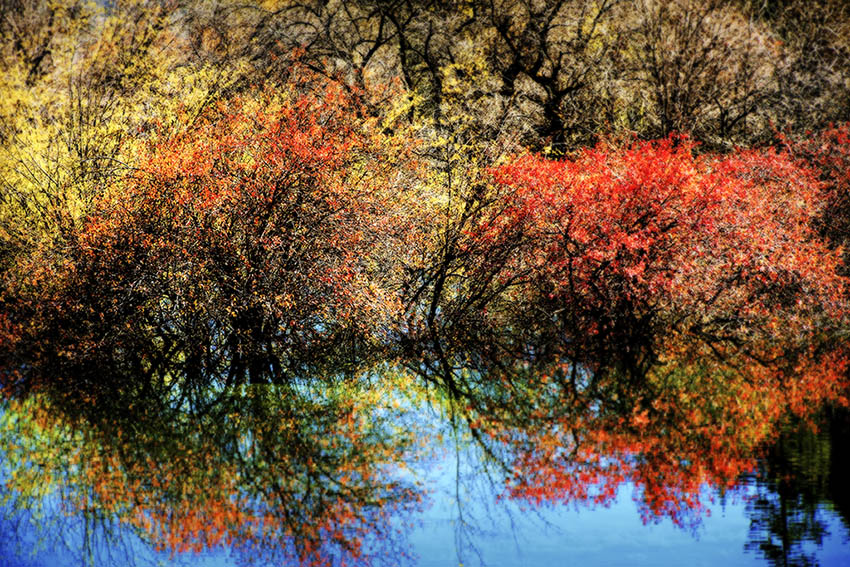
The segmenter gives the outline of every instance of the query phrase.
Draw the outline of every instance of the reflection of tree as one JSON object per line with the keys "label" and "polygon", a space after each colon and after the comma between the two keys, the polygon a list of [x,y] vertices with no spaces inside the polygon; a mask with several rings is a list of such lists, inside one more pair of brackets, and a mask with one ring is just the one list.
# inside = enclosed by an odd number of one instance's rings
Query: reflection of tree
{"label": "reflection of tree", "polygon": [[[379,405],[383,392],[349,383],[321,391],[258,386],[231,393],[214,414],[198,418],[157,409],[150,400],[141,401],[124,416],[63,415],[43,396],[11,405],[5,415],[4,443],[11,476],[7,486],[16,491],[17,505],[49,516],[46,506],[55,500],[61,508],[58,522],[77,517],[85,532],[93,534],[88,522],[96,522],[100,534],[111,525],[113,533],[135,533],[158,548],[175,552],[231,545],[256,560],[280,558],[324,565],[335,556],[354,560],[393,548],[396,537],[388,518],[418,501],[412,486],[398,479],[395,472],[411,439],[395,429],[404,416]],[[88,539],[82,543],[84,551],[95,546]]]}
{"label": "reflection of tree", "polygon": [[[565,394],[555,379],[541,379],[525,376],[526,396],[506,389],[499,391],[500,411],[491,411],[489,393],[464,400],[455,422],[457,429],[474,444],[499,492],[533,506],[554,502],[588,505],[610,503],[624,484],[633,484],[645,522],[668,518],[683,526],[698,521],[704,509],[705,485],[725,490],[732,488],[739,474],[754,467],[752,448],[769,433],[758,419],[741,419],[734,426],[722,424],[735,410],[721,410],[738,392],[721,390],[722,378],[704,374],[690,386],[663,387],[656,383],[624,393],[618,383],[588,378],[587,386]],[[644,398],[652,395],[654,402],[644,409],[641,405]],[[707,409],[713,406],[719,415],[711,415]],[[514,385],[524,377],[512,376]],[[697,372],[692,367],[681,372]]]}
{"label": "reflection of tree", "polygon": [[829,434],[832,448],[839,448],[830,452],[830,469],[828,479],[828,489],[829,499],[832,503],[836,511],[841,517],[845,527],[850,531],[850,485],[845,480],[850,477],[850,452],[843,450],[850,436],[850,415],[847,410],[835,410],[829,422]]}
{"label": "reflection of tree", "polygon": [[747,507],[751,520],[750,539],[746,546],[748,550],[758,551],[774,566],[818,566],[815,552],[806,551],[806,544],[821,545],[824,537],[829,535],[824,519],[825,508],[836,504],[833,487],[843,483],[847,473],[846,468],[836,468],[836,462],[841,463],[843,453],[840,449],[847,439],[839,433],[843,427],[846,432],[847,412],[839,412],[820,424],[827,428],[819,432],[804,423],[787,427],[771,447],[761,465],[756,480],[757,494]]}

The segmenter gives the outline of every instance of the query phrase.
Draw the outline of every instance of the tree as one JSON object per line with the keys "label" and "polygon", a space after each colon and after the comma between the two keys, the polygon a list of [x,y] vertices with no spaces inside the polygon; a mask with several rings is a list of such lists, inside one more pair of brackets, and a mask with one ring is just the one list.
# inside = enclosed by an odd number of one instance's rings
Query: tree
{"label": "tree", "polygon": [[807,171],[796,167],[788,156],[771,152],[741,152],[725,158],[694,157],[692,143],[676,138],[622,148],[603,146],[582,152],[573,160],[555,162],[528,155],[494,170],[494,180],[510,189],[506,206],[479,224],[472,244],[481,248],[483,257],[497,257],[495,251],[508,247],[519,250],[501,267],[485,262],[480,270],[500,270],[502,280],[521,273],[527,285],[516,288],[514,313],[525,329],[537,329],[543,346],[596,368],[614,366],[638,379],[663,358],[666,347],[678,341],[695,342],[725,353],[729,349],[763,363],[764,350],[776,344],[801,345],[840,326],[844,280],[836,274],[839,258],[815,233],[810,222],[818,214],[819,186]]}
{"label": "tree", "polygon": [[850,123],[844,123],[827,128],[817,133],[785,140],[788,151],[805,167],[809,167],[816,173],[823,184],[824,202],[819,216],[815,221],[816,228],[833,245],[844,250],[845,273],[850,262],[847,247],[850,230]]}
{"label": "tree", "polygon": [[219,102],[174,135],[167,124],[138,149],[137,170],[106,185],[56,257],[54,248],[39,248],[10,270],[3,302],[0,376],[7,395],[34,403],[42,427],[85,432],[85,443],[74,437],[57,467],[77,457],[82,477],[69,479],[79,490],[69,495],[72,510],[91,510],[135,528],[160,547],[176,551],[233,543],[248,549],[270,549],[305,564],[327,565],[333,552],[365,562],[369,534],[388,535],[386,513],[415,502],[415,492],[380,471],[409,447],[409,437],[389,434],[372,411],[395,415],[391,409],[375,407],[387,391],[374,386],[366,372],[382,361],[395,332],[403,250],[419,238],[421,217],[414,166],[408,163],[409,140],[401,134],[391,138],[342,88],[302,69],[303,78],[284,90]]}
{"label": "tree", "polygon": [[693,2],[687,0],[668,2],[646,1],[636,2],[635,27],[629,50],[622,54],[630,77],[643,86],[638,89],[638,100],[643,99],[647,109],[648,125],[640,125],[638,129],[650,138],[667,136],[675,132],[690,132],[698,139],[720,146],[742,141],[749,143],[765,135],[768,125],[762,113],[776,90],[775,75],[778,60],[783,59],[767,30],[748,20],[735,6],[723,1]]}
{"label": "tree", "polygon": [[356,371],[386,343],[398,304],[393,292],[399,269],[394,263],[406,243],[417,239],[418,218],[414,190],[401,190],[405,181],[403,140],[388,138],[357,118],[358,107],[337,87],[301,92],[296,84],[289,91],[220,104],[182,134],[152,141],[138,160],[139,170],[107,191],[76,236],[66,260],[51,266],[52,258],[34,258],[30,278],[18,281],[12,308],[5,310],[13,324],[31,321],[24,332],[25,352],[7,352],[6,370],[31,387],[45,380],[91,395],[103,390],[108,400],[124,388],[172,392],[176,399],[203,406],[212,386],[223,390],[245,383],[288,383],[320,377],[329,381]]}

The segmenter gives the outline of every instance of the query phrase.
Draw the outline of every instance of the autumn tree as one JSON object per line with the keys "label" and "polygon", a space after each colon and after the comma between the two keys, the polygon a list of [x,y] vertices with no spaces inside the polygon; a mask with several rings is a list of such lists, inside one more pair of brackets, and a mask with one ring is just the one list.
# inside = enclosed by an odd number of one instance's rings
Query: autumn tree
{"label": "autumn tree", "polygon": [[535,155],[523,155],[489,170],[489,180],[478,179],[476,199],[467,201],[457,219],[465,222],[415,289],[419,308],[408,311],[409,372],[432,386],[454,424],[473,440],[510,496],[532,502],[609,502],[625,482],[634,484],[645,520],[667,517],[686,525],[703,511],[702,489],[707,483],[724,491],[754,466],[753,451],[773,435],[774,425],[788,409],[804,416],[825,401],[846,403],[846,363],[841,339],[846,319],[846,282],[840,275],[841,257],[815,230],[823,202],[822,187],[809,169],[799,167],[788,153],[743,151],[727,156],[696,155],[691,140],[673,138],[624,146],[608,143],[559,161]]}
{"label": "autumn tree", "polygon": [[687,140],[672,139],[623,149],[603,147],[583,152],[574,160],[553,162],[530,156],[496,169],[496,181],[513,188],[506,209],[482,223],[476,238],[484,246],[528,241],[528,256],[516,253],[505,267],[509,274],[527,273],[529,295],[518,294],[521,312],[558,329],[567,352],[576,360],[612,361],[640,375],[663,355],[658,338],[678,335],[717,347],[730,343],[746,351],[749,345],[774,344],[781,336],[795,344],[811,333],[825,333],[840,324],[843,280],[835,274],[838,258],[818,237],[809,225],[820,209],[819,186],[806,170],[798,169],[787,156],[774,153],[743,152],[721,159],[692,157],[693,147]]}
{"label": "autumn tree", "polygon": [[189,118],[207,103],[210,92],[216,91],[215,80],[202,65],[189,72],[186,67],[185,44],[168,3],[129,0],[110,4],[110,9],[90,3],[68,2],[12,2],[4,8],[0,30],[0,189],[0,232],[3,236],[4,264],[20,254],[22,261],[37,248],[52,248],[52,254],[59,256],[102,190],[133,167],[134,148],[139,140],[150,135],[152,125],[158,120],[160,133],[174,123],[177,108],[181,105]]}
{"label": "autumn tree", "polygon": [[650,124],[635,123],[636,128],[649,137],[663,137],[675,132],[690,132],[699,139],[718,145],[754,141],[765,134],[768,126],[764,112],[776,90],[777,59],[781,60],[783,56],[768,30],[752,22],[735,6],[723,1],[701,2],[680,1],[670,2],[641,1],[636,3],[634,28],[629,50],[623,53],[624,64],[630,77],[642,86],[637,90],[638,98],[646,106],[645,117]]}
{"label": "autumn tree", "polygon": [[7,353],[6,371],[33,385],[45,378],[84,393],[169,389],[177,399],[202,404],[213,383],[221,388],[247,383],[284,383],[321,377],[328,379],[356,371],[388,338],[397,304],[393,291],[400,267],[393,261],[416,235],[418,221],[414,190],[402,191],[405,182],[404,147],[359,118],[348,97],[331,85],[319,93],[300,92],[295,85],[287,92],[234,101],[208,111],[201,123],[179,135],[151,143],[139,160],[139,171],[106,192],[76,238],[68,259],[56,266],[33,259],[31,278],[19,280],[13,308],[6,310],[15,325],[26,324],[24,351]]}
{"label": "autumn tree", "polygon": [[[465,241],[457,245],[458,264],[446,276],[453,279],[435,312],[455,326],[468,319],[468,333],[504,329],[517,333],[516,338],[488,339],[493,348],[504,348],[508,359],[552,360],[562,355],[595,368],[613,365],[638,379],[665,354],[661,342],[678,336],[713,346],[774,344],[783,328],[792,344],[807,342],[797,332],[809,333],[804,313],[818,318],[817,332],[837,327],[840,310],[843,282],[835,273],[837,258],[817,236],[809,224],[819,211],[819,186],[806,170],[799,169],[785,156],[773,153],[744,153],[724,159],[694,157],[692,143],[679,138],[622,149],[611,145],[585,151],[572,160],[552,161],[529,155],[493,170],[494,196],[489,206],[480,208]],[[778,326],[783,315],[801,320],[801,327]]]}
{"label": "autumn tree", "polygon": [[824,203],[820,214],[816,221],[816,226],[820,233],[834,245],[844,250],[845,268],[848,264],[847,247],[850,230],[850,172],[850,122],[830,127],[816,133],[810,133],[806,136],[786,139],[788,150],[803,166],[811,168],[824,185]]}
{"label": "autumn tree", "polygon": [[[655,468],[633,468],[632,457],[664,460],[674,444],[728,482],[742,469],[723,473],[725,460],[745,467],[747,451],[767,435],[766,427],[789,408],[801,413],[827,398],[842,402],[846,385],[840,338],[845,319],[845,280],[837,274],[841,258],[813,229],[822,199],[818,182],[786,154],[747,151],[725,157],[695,156],[693,143],[680,137],[625,146],[605,144],[560,162],[529,154],[489,170],[490,180],[479,180],[476,200],[467,201],[458,218],[465,222],[415,288],[418,308],[408,311],[409,370],[454,400],[471,435],[496,462],[512,462],[514,448],[542,466],[577,442],[570,439],[576,428],[590,427],[587,442],[580,445],[593,462],[605,462],[600,454],[623,455],[622,478],[637,479]],[[698,457],[714,431],[728,444],[732,430],[740,439],[724,457]],[[669,469],[672,488],[689,478],[686,466]],[[663,439],[669,428],[682,428],[682,437]],[[699,491],[699,480],[680,495],[690,498]],[[565,483],[574,463],[565,457]],[[662,485],[647,491],[658,496]],[[655,506],[671,500],[660,496]]]}
{"label": "autumn tree", "polygon": [[2,314],[2,380],[6,395],[33,404],[42,428],[65,421],[72,431],[84,431],[88,444],[66,439],[64,459],[78,454],[82,477],[69,480],[81,489],[68,502],[73,509],[95,509],[143,532],[150,541],[173,552],[233,543],[249,550],[271,549],[305,564],[328,564],[330,551],[356,560],[369,551],[363,542],[376,534],[386,534],[387,512],[414,503],[415,494],[396,480],[381,477],[381,468],[402,457],[410,438],[388,434],[372,411],[392,415],[392,408],[375,409],[387,394],[365,373],[381,362],[394,335],[404,249],[420,237],[421,209],[415,165],[409,162],[409,139],[386,135],[381,121],[363,117],[363,108],[341,88],[302,69],[302,79],[281,90],[219,102],[174,135],[169,124],[151,134],[133,159],[138,168],[105,184],[61,249],[42,247],[22,257],[6,275]]}

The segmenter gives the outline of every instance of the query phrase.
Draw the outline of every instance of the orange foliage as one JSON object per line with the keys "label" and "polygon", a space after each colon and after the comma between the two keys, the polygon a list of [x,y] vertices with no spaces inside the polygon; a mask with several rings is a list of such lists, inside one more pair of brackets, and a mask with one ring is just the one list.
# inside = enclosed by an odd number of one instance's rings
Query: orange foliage
{"label": "orange foliage", "polygon": [[[647,518],[666,516],[681,524],[702,508],[701,492],[707,484],[726,489],[754,465],[754,449],[772,436],[774,425],[788,409],[804,416],[825,401],[847,403],[847,360],[840,336],[847,321],[845,280],[840,274],[841,257],[812,228],[823,198],[818,180],[783,153],[744,151],[724,157],[696,156],[688,139],[675,138],[623,148],[603,145],[560,162],[525,155],[492,171],[507,198],[497,214],[485,218],[470,235],[470,248],[485,258],[498,258],[488,250],[510,248],[515,251],[504,265],[482,261],[480,273],[499,273],[503,281],[513,280],[509,300],[498,314],[526,332],[528,359],[520,365],[488,371],[497,389],[516,380],[499,376],[519,371],[532,374],[525,385],[537,393],[526,394],[510,387],[500,402],[512,404],[502,420],[490,420],[486,432],[494,454],[506,449],[518,475],[509,484],[509,495],[529,501],[608,502],[625,480],[635,484]],[[487,401],[472,403],[483,416],[490,410]]]}

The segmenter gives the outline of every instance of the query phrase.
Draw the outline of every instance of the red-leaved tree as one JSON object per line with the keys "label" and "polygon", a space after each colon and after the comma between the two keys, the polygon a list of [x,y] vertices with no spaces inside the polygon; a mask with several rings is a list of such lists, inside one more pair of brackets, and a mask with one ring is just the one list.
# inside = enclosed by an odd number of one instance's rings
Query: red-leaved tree
{"label": "red-leaved tree", "polygon": [[[509,314],[536,330],[547,345],[558,344],[554,351],[593,368],[614,370],[639,380],[654,366],[668,359],[670,350],[695,349],[723,359],[739,355],[758,365],[778,364],[780,359],[792,359],[839,327],[845,315],[843,300],[845,281],[837,273],[841,258],[812,229],[812,220],[820,213],[821,187],[807,170],[799,168],[787,156],[773,152],[740,151],[727,157],[696,156],[688,139],[675,138],[623,148],[604,145],[583,151],[571,160],[553,161],[529,154],[493,170],[494,182],[503,186],[507,204],[496,214],[482,220],[470,238],[483,258],[498,257],[487,251],[507,247],[516,251],[498,267],[502,280],[522,273],[522,285],[514,286],[508,301],[515,305]],[[485,260],[475,270],[489,272],[495,268]]]}

